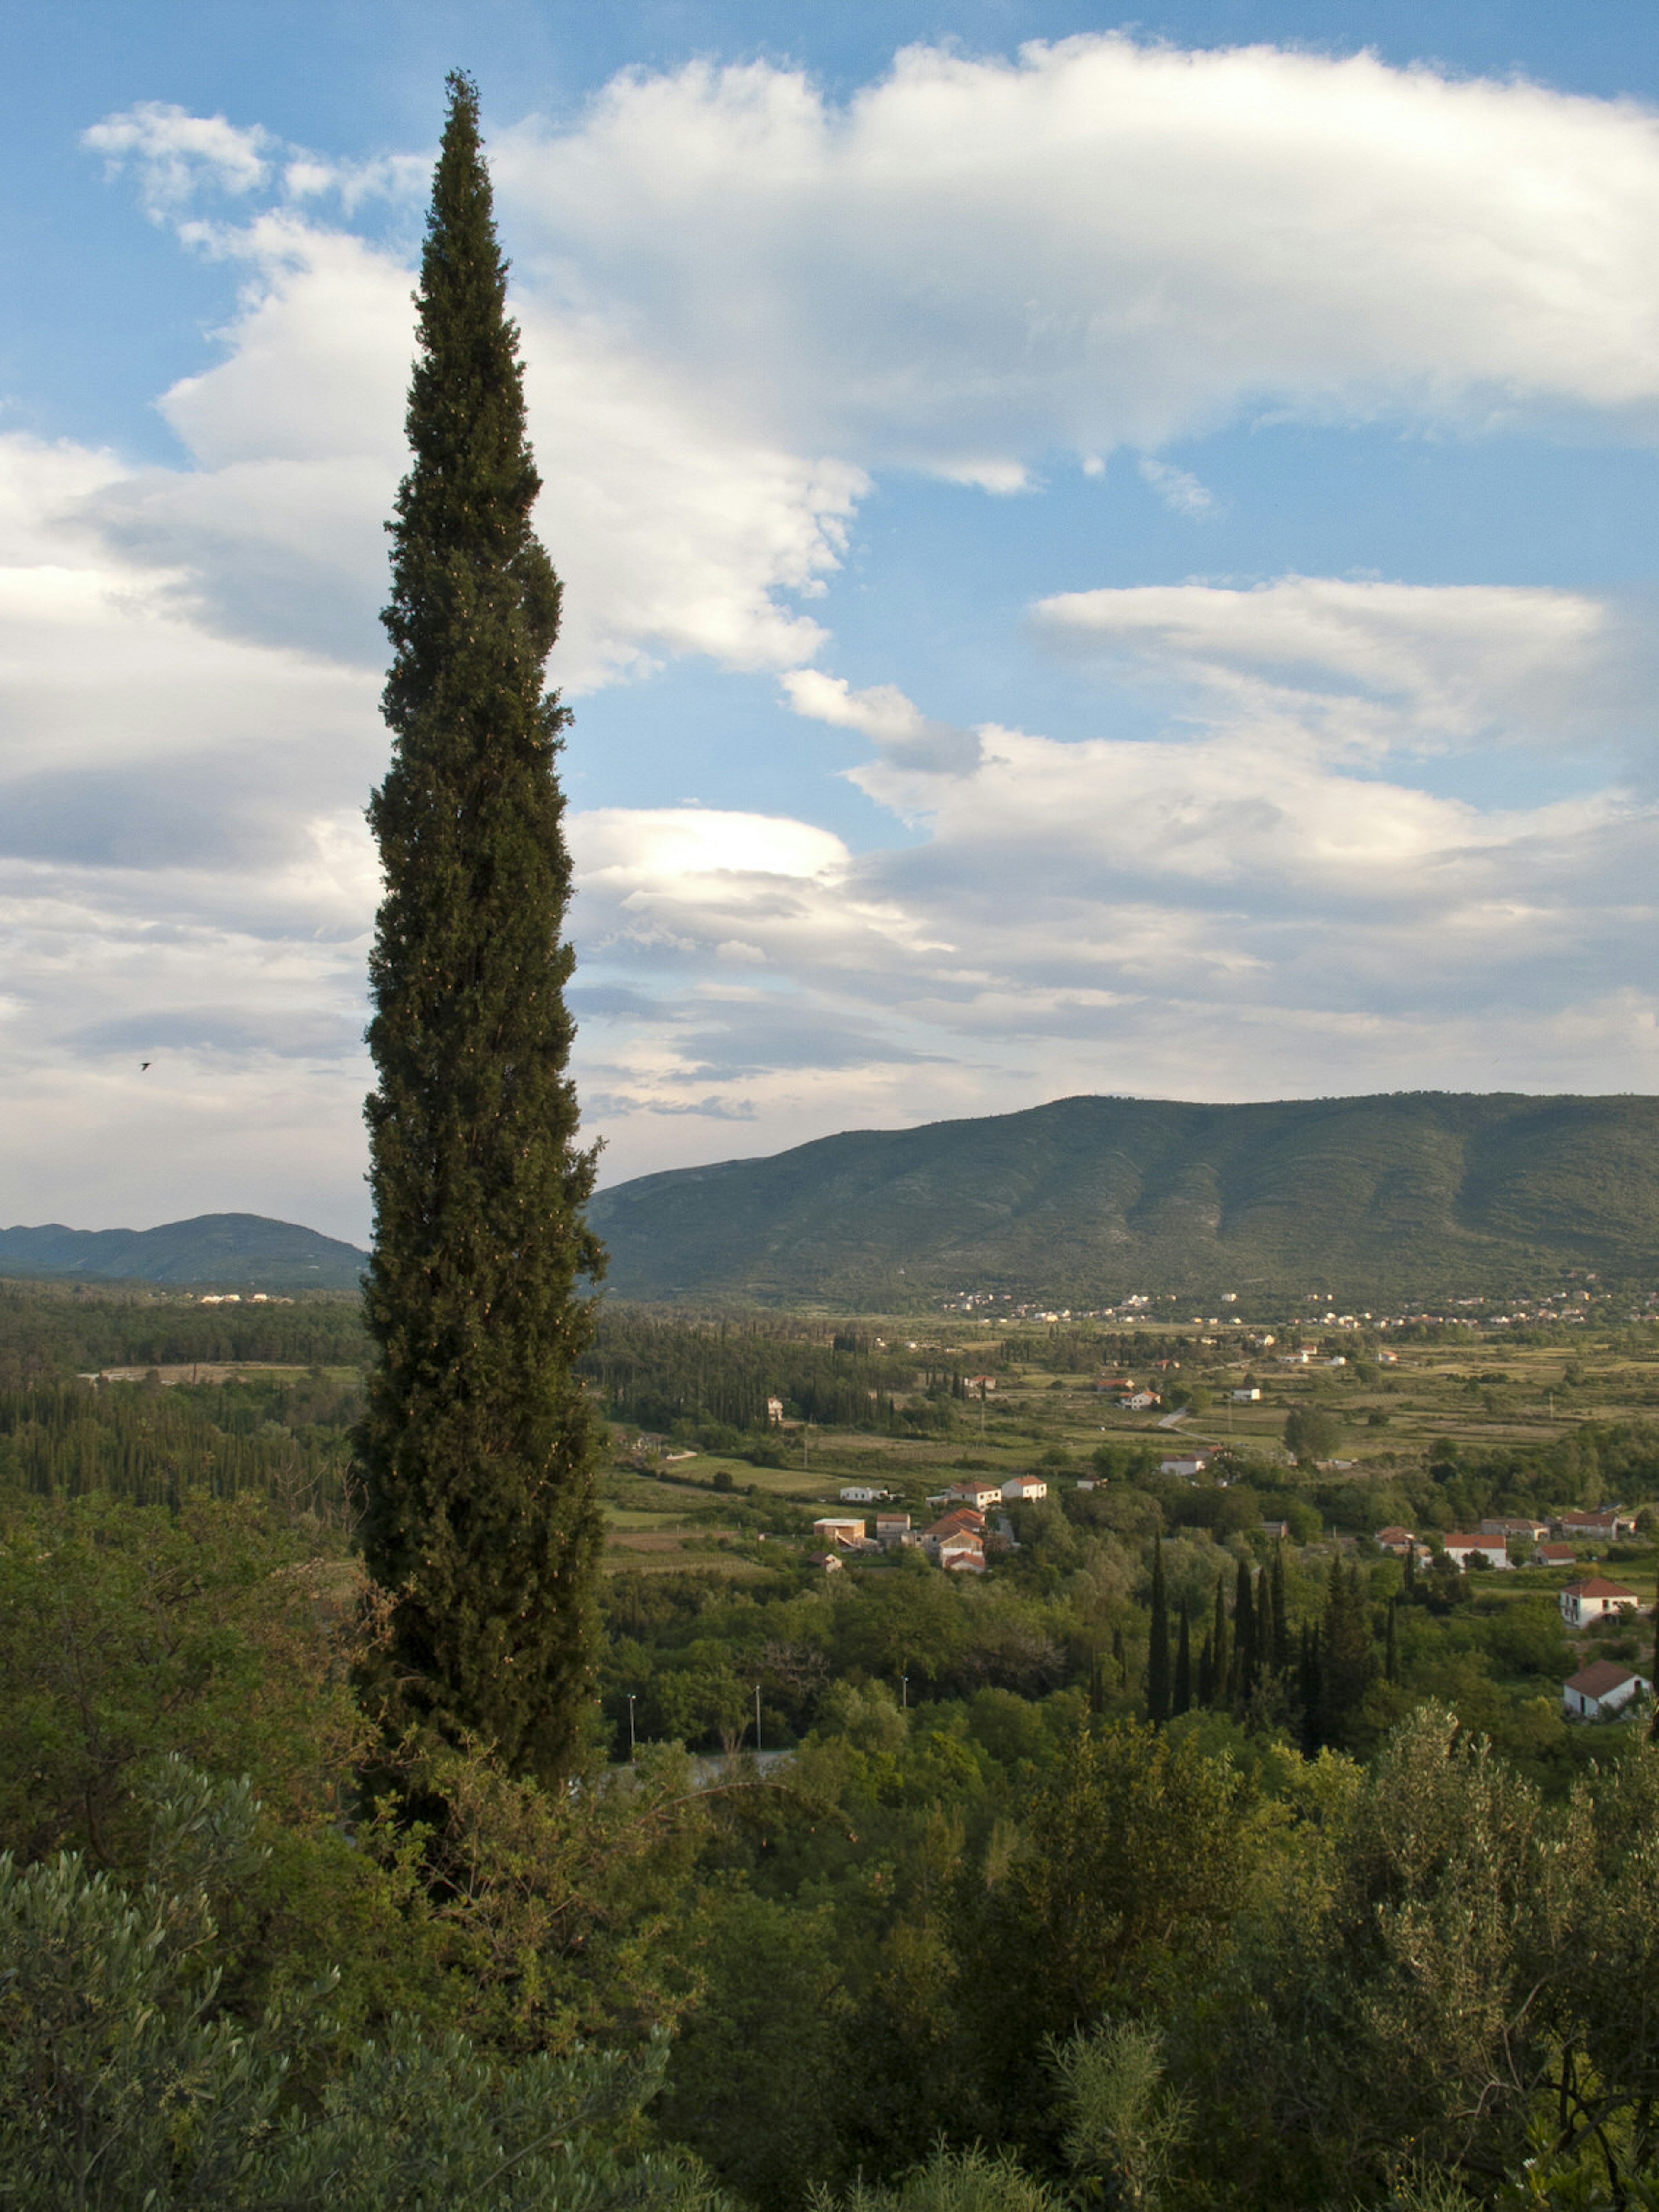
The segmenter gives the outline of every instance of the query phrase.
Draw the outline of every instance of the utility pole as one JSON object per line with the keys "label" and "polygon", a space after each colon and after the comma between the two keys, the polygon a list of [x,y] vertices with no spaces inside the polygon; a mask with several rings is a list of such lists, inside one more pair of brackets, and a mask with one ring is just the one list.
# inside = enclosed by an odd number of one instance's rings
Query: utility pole
{"label": "utility pole", "polygon": [[902,1698],[902,1711],[908,1711],[908,1673],[902,1674],[901,1679]]}
{"label": "utility pole", "polygon": [[761,1686],[757,1682],[755,1687],[755,1710],[756,1749],[758,1757],[762,1750],[762,1725]]}
{"label": "utility pole", "polygon": [[627,1699],[629,1712],[630,1764],[634,1762],[636,1747],[635,1717],[635,1693],[627,1693]]}

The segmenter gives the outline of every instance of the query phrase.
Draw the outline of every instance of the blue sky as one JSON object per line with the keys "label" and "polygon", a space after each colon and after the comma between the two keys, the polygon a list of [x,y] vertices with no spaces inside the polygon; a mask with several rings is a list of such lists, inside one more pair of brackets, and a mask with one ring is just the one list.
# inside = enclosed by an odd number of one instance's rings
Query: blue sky
{"label": "blue sky", "polygon": [[448,66],[478,76],[524,339],[547,543],[567,582],[568,624],[551,673],[569,695],[582,1090],[610,1176],[777,1147],[835,1129],[1003,1110],[1085,1090],[1225,1099],[1427,1087],[1602,1091],[1656,1088],[1654,660],[1659,364],[1659,18],[1647,7],[1208,5],[1123,15],[1090,5],[52,7],[13,9],[0,155],[0,996],[13,1108],[0,1134],[0,1216],[94,1227],[244,1206],[363,1235],[362,976],[375,884],[360,810],[386,759],[376,711],[386,509],[398,469],[410,279]]}

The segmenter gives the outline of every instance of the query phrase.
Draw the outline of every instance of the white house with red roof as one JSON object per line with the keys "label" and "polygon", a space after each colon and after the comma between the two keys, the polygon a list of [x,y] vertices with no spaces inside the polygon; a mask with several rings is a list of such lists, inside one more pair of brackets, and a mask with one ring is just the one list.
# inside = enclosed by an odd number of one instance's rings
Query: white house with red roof
{"label": "white house with red roof", "polygon": [[981,1511],[1001,1502],[1004,1494],[1002,1486],[994,1480],[975,1477],[967,1479],[952,1485],[946,1495],[951,1498]]}
{"label": "white house with red roof", "polygon": [[1652,1683],[1619,1661],[1597,1660],[1569,1679],[1563,1686],[1563,1707],[1567,1717],[1595,1720],[1608,1717],[1621,1710],[1638,1695],[1651,1694]]}
{"label": "white house with red roof", "polygon": [[1567,1584],[1559,1594],[1560,1610],[1569,1626],[1583,1627],[1612,1613],[1635,1613],[1641,1603],[1638,1591],[1604,1577],[1596,1577]]}
{"label": "white house with red roof", "polygon": [[1039,1501],[1048,1497],[1048,1484],[1043,1479],[1032,1474],[1013,1476],[1001,1486],[1002,1502],[1014,1504]]}

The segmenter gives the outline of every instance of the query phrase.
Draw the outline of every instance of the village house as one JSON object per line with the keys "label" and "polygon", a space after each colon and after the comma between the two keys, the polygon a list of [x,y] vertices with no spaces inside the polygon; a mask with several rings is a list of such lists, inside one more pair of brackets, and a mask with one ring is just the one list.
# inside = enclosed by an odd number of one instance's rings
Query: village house
{"label": "village house", "polygon": [[1048,1494],[1048,1485],[1042,1478],[1029,1474],[1012,1477],[1001,1486],[1001,1497],[1004,1502],[1011,1504],[1027,1503],[1045,1499]]}
{"label": "village house", "polygon": [[977,1392],[981,1395],[994,1393],[998,1386],[996,1378],[989,1374],[978,1374],[966,1378],[966,1387],[971,1391]]}
{"label": "village house", "polygon": [[1570,1510],[1563,1513],[1554,1525],[1556,1533],[1564,1538],[1591,1540],[1613,1541],[1621,1534],[1634,1533],[1635,1517],[1614,1507],[1591,1511]]}
{"label": "village house", "polygon": [[1480,1527],[1482,1533],[1499,1534],[1510,1539],[1522,1539],[1536,1543],[1548,1534],[1548,1523],[1529,1518],[1482,1518]]}
{"label": "village house", "polygon": [[1001,1485],[994,1480],[970,1477],[951,1486],[946,1495],[949,1498],[959,1501],[981,1511],[1000,1502],[1003,1495]]}
{"label": "village house", "polygon": [[1256,1387],[1231,1388],[1229,1395],[1232,1402],[1258,1402],[1261,1396],[1261,1389]]}
{"label": "village house", "polygon": [[1189,1480],[1194,1479],[1207,1465],[1207,1459],[1200,1455],[1165,1456],[1159,1462],[1159,1472],[1165,1475]]}
{"label": "village house", "polygon": [[1635,1613],[1640,1603],[1638,1593],[1625,1585],[1600,1577],[1567,1584],[1559,1595],[1562,1615],[1571,1627],[1583,1627],[1612,1613]]}
{"label": "village house", "polygon": [[1398,1365],[1400,1355],[1392,1350],[1382,1349],[1377,1351],[1374,1355],[1377,1364],[1387,1365]]}
{"label": "village house", "polygon": [[908,1512],[889,1510],[877,1512],[874,1517],[874,1532],[877,1540],[884,1546],[901,1544],[913,1540],[911,1517]]}
{"label": "village house", "polygon": [[834,1546],[848,1549],[859,1547],[865,1541],[866,1528],[863,1519],[831,1516],[817,1518],[812,1524],[813,1533],[826,1547]]}
{"label": "village house", "polygon": [[937,1547],[936,1555],[940,1568],[947,1571],[967,1571],[984,1573],[986,1565],[982,1540],[971,1532],[964,1530],[941,1540]]}
{"label": "village house", "polygon": [[769,1424],[775,1425],[782,1424],[784,1418],[784,1406],[781,1399],[775,1395],[767,1398],[767,1413]]}
{"label": "village house", "polygon": [[1652,1684],[1631,1668],[1613,1660],[1597,1660],[1569,1679],[1563,1686],[1563,1707],[1567,1717],[1591,1720],[1610,1717],[1627,1705],[1635,1697],[1651,1693]]}
{"label": "village house", "polygon": [[817,1552],[807,1555],[807,1565],[822,1572],[842,1571],[842,1559],[833,1553],[826,1552]]}
{"label": "village house", "polygon": [[1133,1390],[1135,1387],[1133,1376],[1121,1376],[1102,1377],[1094,1387],[1097,1394],[1119,1395]]}
{"label": "village house", "polygon": [[1140,1390],[1121,1395],[1117,1401],[1120,1407],[1131,1410],[1142,1411],[1156,1407],[1160,1402],[1159,1397],[1149,1391]]}
{"label": "village house", "polygon": [[870,1485],[856,1484],[841,1487],[838,1492],[838,1498],[842,1504],[863,1503],[874,1503],[886,1496],[885,1491]]}
{"label": "village house", "polygon": [[1374,1540],[1381,1550],[1392,1556],[1403,1557],[1413,1549],[1416,1541],[1414,1532],[1397,1525],[1392,1524],[1375,1531]]}
{"label": "village house", "polygon": [[1540,1542],[1535,1546],[1530,1558],[1530,1565],[1546,1567],[1571,1566],[1577,1565],[1577,1556],[1571,1545],[1556,1542]]}
{"label": "village house", "polygon": [[1467,1569],[1471,1560],[1477,1557],[1482,1558],[1493,1568],[1504,1569],[1510,1567],[1506,1540],[1501,1536],[1476,1532],[1453,1531],[1443,1538],[1443,1549],[1461,1569]]}
{"label": "village house", "polygon": [[1288,1540],[1291,1532],[1288,1520],[1271,1520],[1263,1518],[1259,1523],[1261,1532],[1273,1541]]}

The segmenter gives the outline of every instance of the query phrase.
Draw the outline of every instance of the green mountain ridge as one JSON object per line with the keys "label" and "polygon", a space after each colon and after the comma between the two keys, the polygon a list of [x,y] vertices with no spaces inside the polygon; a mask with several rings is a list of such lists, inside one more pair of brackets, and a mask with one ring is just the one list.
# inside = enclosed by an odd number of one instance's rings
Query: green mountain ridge
{"label": "green mountain ridge", "polygon": [[839,1134],[770,1157],[657,1173],[600,1192],[591,1214],[611,1255],[608,1285],[617,1297],[655,1300],[720,1297],[896,1305],[972,1289],[1090,1304],[1170,1289],[1427,1297],[1510,1290],[1540,1274],[1581,1269],[1625,1280],[1659,1270],[1659,1097],[1415,1093],[1218,1105],[1085,1095],[1007,1115]]}
{"label": "green mountain ridge", "polygon": [[0,1272],[35,1276],[72,1276],[242,1289],[356,1288],[368,1255],[356,1248],[302,1226],[247,1213],[209,1214],[146,1230],[76,1231],[57,1224],[0,1229]]}

